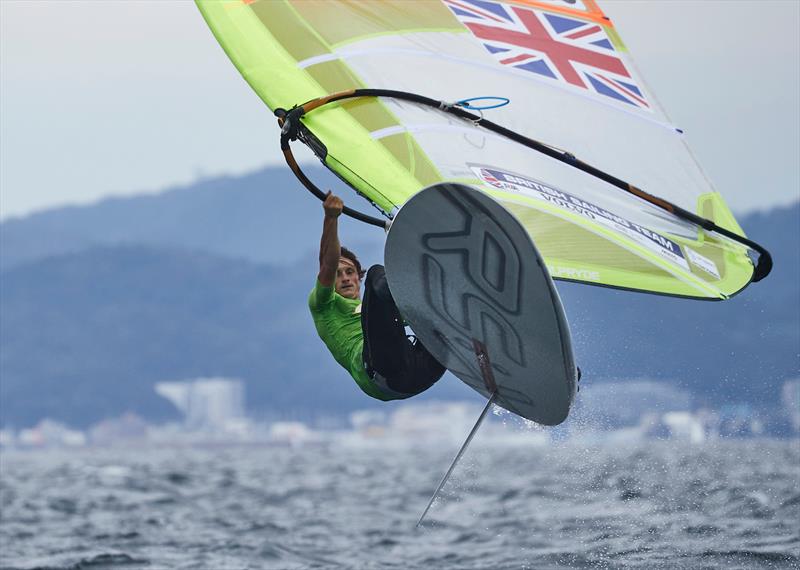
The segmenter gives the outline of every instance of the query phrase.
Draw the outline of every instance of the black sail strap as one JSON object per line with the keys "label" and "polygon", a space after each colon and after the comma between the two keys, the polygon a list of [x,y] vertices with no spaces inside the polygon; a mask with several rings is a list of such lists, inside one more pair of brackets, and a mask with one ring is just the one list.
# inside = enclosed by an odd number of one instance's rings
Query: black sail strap
{"label": "black sail strap", "polygon": [[[383,89],[353,89],[320,97],[288,110],[276,109],[275,114],[281,127],[281,146],[287,163],[306,188],[324,201],[325,194],[305,176],[291,153],[289,141],[299,139],[306,143],[323,160],[326,152],[323,145],[300,122],[302,116],[320,107],[338,101],[362,97],[384,97],[407,101],[441,110],[472,123],[593,176],[672,214],[679,218],[721,235],[746,246],[758,253],[758,259],[755,265],[752,282],[760,281],[770,273],[773,264],[771,255],[763,246],[745,237],[717,225],[712,221],[697,215],[666,200],[653,195],[629,183],[580,160],[573,154],[525,136],[485,119],[482,115],[472,113],[457,104],[448,103],[409,92]],[[345,207],[344,213],[361,221],[387,229],[390,222],[355,211]]]}

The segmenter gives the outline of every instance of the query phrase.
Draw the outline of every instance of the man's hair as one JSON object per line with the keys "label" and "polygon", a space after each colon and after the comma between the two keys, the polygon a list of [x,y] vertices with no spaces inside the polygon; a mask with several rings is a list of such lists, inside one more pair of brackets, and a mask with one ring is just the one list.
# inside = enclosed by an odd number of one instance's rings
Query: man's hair
{"label": "man's hair", "polygon": [[354,253],[350,250],[343,246],[341,246],[340,251],[341,249],[340,256],[352,261],[355,267],[360,279],[363,279],[365,272],[362,267],[358,259]]}

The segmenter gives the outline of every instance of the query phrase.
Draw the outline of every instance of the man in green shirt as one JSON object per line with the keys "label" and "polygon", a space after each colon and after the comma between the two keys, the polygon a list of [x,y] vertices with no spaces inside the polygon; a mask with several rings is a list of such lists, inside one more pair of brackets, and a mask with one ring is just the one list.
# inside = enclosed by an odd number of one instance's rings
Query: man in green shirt
{"label": "man in green shirt", "polygon": [[309,306],[317,332],[337,362],[348,371],[362,390],[371,397],[386,401],[411,397],[429,388],[442,376],[445,370],[416,338],[406,336],[403,321],[390,293],[383,266],[375,265],[367,271],[363,303],[361,299],[361,282],[365,274],[356,256],[340,245],[338,235],[338,220],[343,208],[342,200],[329,192],[323,204],[325,214],[319,256],[320,268],[315,286],[309,297]]}

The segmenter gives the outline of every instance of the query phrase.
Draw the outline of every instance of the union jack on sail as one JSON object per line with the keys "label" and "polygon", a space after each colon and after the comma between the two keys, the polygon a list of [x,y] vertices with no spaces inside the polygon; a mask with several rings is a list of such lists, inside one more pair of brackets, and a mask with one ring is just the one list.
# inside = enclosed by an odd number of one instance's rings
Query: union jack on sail
{"label": "union jack on sail", "polygon": [[644,93],[616,50],[602,26],[592,21],[585,21],[572,16],[552,13],[490,0],[443,0],[453,13],[501,64],[551,79],[562,84],[567,84],[644,109],[650,109]]}

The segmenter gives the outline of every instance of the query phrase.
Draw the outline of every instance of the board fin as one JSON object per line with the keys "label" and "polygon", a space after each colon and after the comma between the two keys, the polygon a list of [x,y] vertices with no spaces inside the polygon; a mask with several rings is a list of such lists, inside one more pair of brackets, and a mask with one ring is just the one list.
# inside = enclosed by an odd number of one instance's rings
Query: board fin
{"label": "board fin", "polygon": [[462,445],[447,471],[443,477],[418,521],[415,528],[418,528],[454,469],[457,463],[463,454],[482,423],[487,413],[493,404],[497,396],[497,387],[491,367],[491,363],[488,353],[484,344],[477,339],[473,338],[473,346],[482,376],[485,384],[491,395],[480,415],[465,441]]}

